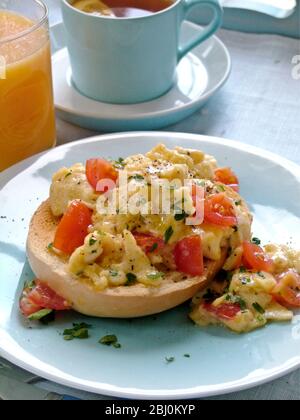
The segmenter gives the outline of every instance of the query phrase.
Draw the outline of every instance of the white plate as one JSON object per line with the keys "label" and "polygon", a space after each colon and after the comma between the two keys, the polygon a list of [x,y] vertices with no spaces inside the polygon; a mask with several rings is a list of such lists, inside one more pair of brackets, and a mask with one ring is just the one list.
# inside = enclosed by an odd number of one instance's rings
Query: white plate
{"label": "white plate", "polygon": [[[72,77],[68,54],[65,45],[63,25],[59,24],[51,28],[51,36],[54,49],[53,62],[53,70],[55,105],[62,118],[77,125],[84,127],[101,131],[125,131],[158,129],[175,123],[189,116],[200,108],[221,88],[228,78],[231,70],[231,61],[228,51],[222,42],[214,36],[196,48],[181,61],[177,70],[177,84],[165,95],[155,100],[139,104],[129,105],[117,105],[98,102],[84,96],[75,89],[72,83]],[[185,21],[182,32],[183,42],[196,36],[202,28],[194,24]]]}
{"label": "white plate", "polygon": [[[72,387],[107,395],[132,398],[159,398],[164,399],[201,397],[225,393],[243,389],[277,378],[300,366],[300,320],[297,316],[294,323],[273,324],[247,335],[235,335],[221,328],[197,328],[187,319],[188,307],[182,306],[157,316],[133,320],[88,319],[76,314],[67,314],[47,327],[36,325],[32,330],[19,314],[18,301],[24,282],[33,276],[26,261],[25,244],[29,220],[39,204],[47,197],[52,174],[59,168],[95,156],[118,157],[147,151],[159,142],[163,142],[172,147],[177,145],[201,149],[216,156],[221,165],[231,165],[240,177],[242,193],[250,204],[255,215],[254,234],[265,241],[285,242],[291,241],[300,249],[300,170],[299,166],[263,150],[228,140],[187,134],[159,133],[126,133],[83,140],[54,149],[42,155],[34,157],[0,174],[0,354],[19,366],[46,378]],[[73,322],[83,320],[93,325],[90,340],[65,342],[60,333]],[[123,348],[119,349],[98,345],[99,338],[107,334],[116,334]],[[174,363],[167,364],[164,357],[175,357]],[[191,354],[190,359],[183,356],[187,353]]]}

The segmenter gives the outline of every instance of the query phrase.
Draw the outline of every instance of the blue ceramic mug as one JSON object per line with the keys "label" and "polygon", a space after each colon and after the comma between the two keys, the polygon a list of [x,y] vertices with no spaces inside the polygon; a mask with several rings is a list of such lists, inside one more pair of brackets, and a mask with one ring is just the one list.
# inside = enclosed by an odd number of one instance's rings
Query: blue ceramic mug
{"label": "blue ceramic mug", "polygon": [[[126,18],[119,18],[107,16],[97,16],[79,11],[71,6],[72,0],[62,0],[62,9],[67,38],[67,43],[72,70],[73,83],[82,94],[98,101],[120,104],[132,104],[151,100],[160,96],[170,90],[175,81],[177,64],[190,50],[210,37],[221,25],[223,12],[218,0],[174,0],[174,4],[168,8],[156,13],[144,17]],[[211,24],[201,32],[199,36],[191,40],[185,45],[180,45],[180,31],[181,25],[188,12],[196,6],[208,6],[213,9],[214,15]]]}

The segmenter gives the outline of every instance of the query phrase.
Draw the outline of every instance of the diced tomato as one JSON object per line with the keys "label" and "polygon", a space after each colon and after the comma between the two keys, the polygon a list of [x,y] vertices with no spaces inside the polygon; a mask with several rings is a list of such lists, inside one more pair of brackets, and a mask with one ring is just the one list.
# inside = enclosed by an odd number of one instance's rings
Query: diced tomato
{"label": "diced tomato", "polygon": [[133,234],[138,245],[138,246],[142,248],[145,253],[156,253],[164,248],[165,244],[163,239],[149,234],[145,234],[137,232],[134,232]]}
{"label": "diced tomato", "polygon": [[[99,191],[97,187],[99,182],[105,180],[116,182],[118,178],[118,173],[110,162],[100,158],[91,159],[86,162],[86,174],[88,181],[95,191]],[[107,192],[111,188],[107,187],[103,192]]]}
{"label": "diced tomato", "polygon": [[232,201],[227,197],[225,193],[218,194],[212,195],[205,199],[204,206],[204,222],[225,227],[235,226],[238,222],[233,205]]}
{"label": "diced tomato", "polygon": [[36,280],[34,287],[25,289],[24,290],[19,304],[22,314],[27,317],[43,309],[51,309],[59,311],[66,310],[70,310],[70,305],[63,298],[58,295],[51,289],[40,281]]}
{"label": "diced tomato", "polygon": [[174,251],[174,257],[176,266],[178,271],[192,276],[199,276],[203,275],[204,271],[204,265],[203,254],[202,241],[200,236],[192,236],[183,239],[176,244]]}
{"label": "diced tomato", "polygon": [[45,284],[39,280],[36,280],[36,285],[28,295],[28,299],[35,304],[43,308],[57,310],[57,311],[68,310],[70,309],[70,305],[66,301],[65,299],[61,297],[55,292]]}
{"label": "diced tomato", "polygon": [[223,167],[225,168],[220,168],[216,169],[215,174],[215,181],[220,182],[232,188],[234,191],[239,192],[239,180],[238,178],[232,169],[228,167]]}
{"label": "diced tomato", "polygon": [[300,275],[294,270],[290,270],[278,277],[278,283],[272,293],[277,301],[285,306],[288,306],[298,308],[300,307]]}
{"label": "diced tomato", "polygon": [[88,233],[88,228],[92,223],[92,212],[86,205],[79,201],[76,200],[71,203],[66,212],[62,218],[57,228],[54,241],[53,246],[64,253],[70,255],[79,247],[84,244],[84,240]]}
{"label": "diced tomato", "polygon": [[201,305],[205,310],[216,315],[218,318],[226,320],[230,320],[234,319],[237,315],[237,314],[241,312],[241,309],[239,304],[231,303],[225,303],[218,306],[215,306],[209,303],[205,303]]}
{"label": "diced tomato", "polygon": [[28,298],[28,294],[30,293],[30,289],[25,289],[20,300],[19,306],[22,313],[25,317],[28,317],[44,308],[40,307],[42,306],[37,305],[34,303]]}
{"label": "diced tomato", "polygon": [[247,268],[251,270],[255,270],[268,272],[272,273],[274,264],[272,259],[268,257],[268,256],[261,247],[255,244],[248,241],[243,241],[243,265]]}

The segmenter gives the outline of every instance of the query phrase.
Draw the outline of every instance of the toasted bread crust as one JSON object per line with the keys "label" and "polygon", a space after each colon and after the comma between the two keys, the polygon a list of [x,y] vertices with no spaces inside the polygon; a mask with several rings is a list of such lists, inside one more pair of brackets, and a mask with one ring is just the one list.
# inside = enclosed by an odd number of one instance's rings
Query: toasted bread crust
{"label": "toasted bread crust", "polygon": [[160,287],[147,287],[141,284],[128,286],[111,287],[99,292],[89,283],[70,274],[67,269],[68,258],[55,255],[47,249],[48,243],[52,243],[59,220],[52,215],[49,200],[42,204],[34,215],[31,221],[27,244],[27,252],[30,265],[37,278],[43,281],[58,294],[66,299],[71,305],[74,310],[86,315],[98,317],[129,318],[155,314],[172,308],[191,298],[202,288],[206,287],[222,267],[227,255],[227,250],[223,249],[223,255],[221,261],[206,261],[205,276],[184,279],[181,273],[172,273],[166,276]]}

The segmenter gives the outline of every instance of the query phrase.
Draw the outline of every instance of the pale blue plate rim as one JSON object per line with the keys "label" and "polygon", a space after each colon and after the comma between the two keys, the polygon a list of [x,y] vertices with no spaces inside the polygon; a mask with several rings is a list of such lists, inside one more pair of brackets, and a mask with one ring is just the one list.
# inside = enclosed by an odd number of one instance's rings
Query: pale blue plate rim
{"label": "pale blue plate rim", "polygon": [[[274,380],[295,370],[300,367],[300,356],[293,357],[275,368],[256,371],[242,379],[230,382],[226,382],[217,385],[201,386],[190,388],[172,390],[160,389],[146,389],[121,387],[99,382],[82,380],[57,370],[42,362],[38,363],[38,366],[32,364],[36,359],[25,351],[20,348],[19,358],[9,351],[10,346],[8,333],[1,329],[0,332],[0,351],[2,356],[11,362],[21,367],[45,378],[62,384],[68,386],[91,392],[101,393],[107,395],[120,397],[140,399],[147,398],[157,399],[192,398],[208,397],[214,395],[219,395],[247,389]],[[246,144],[233,140],[194,134],[165,132],[129,132],[125,133],[96,136],[60,146],[59,150],[69,149],[74,145],[106,141],[114,139],[122,139],[139,137],[150,138],[158,138],[169,137],[175,139],[187,139],[211,142],[216,145],[224,145],[224,141],[230,147],[246,152],[258,157],[263,157],[287,170],[295,176],[300,184],[300,166],[280,156],[268,151]],[[50,152],[45,152],[30,158],[14,166],[0,174],[0,184],[2,190],[2,185],[24,170],[31,166],[35,160]]]}

